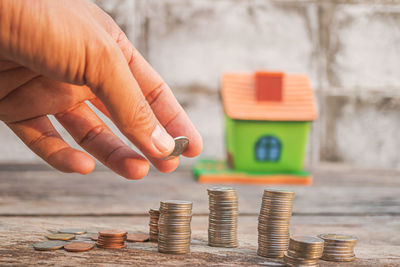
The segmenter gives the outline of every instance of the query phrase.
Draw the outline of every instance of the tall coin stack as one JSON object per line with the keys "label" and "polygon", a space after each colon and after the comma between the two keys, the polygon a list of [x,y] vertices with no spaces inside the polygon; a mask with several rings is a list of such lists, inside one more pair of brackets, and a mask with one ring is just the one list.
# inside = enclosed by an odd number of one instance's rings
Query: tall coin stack
{"label": "tall coin stack", "polygon": [[328,261],[346,262],[355,260],[354,247],[357,242],[357,238],[353,236],[348,235],[336,234],[322,234],[318,236],[324,240],[324,250],[321,259]]}
{"label": "tall coin stack", "polygon": [[123,230],[104,230],[98,232],[98,238],[96,242],[97,247],[101,248],[114,249],[119,249],[127,247],[125,241],[127,237],[127,232]]}
{"label": "tall coin stack", "polygon": [[158,234],[159,230],[158,229],[158,225],[160,213],[158,209],[150,209],[149,212],[150,217],[149,228],[149,235],[150,241],[158,242]]}
{"label": "tall coin stack", "polygon": [[158,235],[158,251],[163,253],[182,254],[190,252],[191,228],[190,226],[192,214],[192,202],[175,200],[160,201],[160,215],[158,225],[159,232]]}
{"label": "tall coin stack", "polygon": [[289,223],[292,212],[293,201],[295,193],[291,191],[271,189],[265,189],[263,194],[262,203],[259,216],[258,231],[258,249],[257,254],[261,256],[273,258],[281,258],[284,256],[284,252],[288,249],[289,239]]}
{"label": "tall coin stack", "polygon": [[238,247],[237,234],[238,208],[238,199],[236,190],[229,188],[212,188],[208,189],[210,214],[209,215],[208,244],[215,247]]}
{"label": "tall coin stack", "polygon": [[318,267],[318,259],[322,256],[324,247],[324,242],[321,238],[309,236],[294,236],[290,238],[289,247],[288,251],[284,254],[284,261],[287,266],[309,266]]}

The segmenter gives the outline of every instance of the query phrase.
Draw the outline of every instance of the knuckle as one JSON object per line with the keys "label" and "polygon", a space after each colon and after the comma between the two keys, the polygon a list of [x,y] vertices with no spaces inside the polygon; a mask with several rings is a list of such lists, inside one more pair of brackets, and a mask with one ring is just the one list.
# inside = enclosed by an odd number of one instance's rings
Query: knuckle
{"label": "knuckle", "polygon": [[95,139],[100,135],[106,130],[106,126],[104,125],[99,125],[90,129],[78,142],[79,145],[83,146],[89,143]]}
{"label": "knuckle", "polygon": [[97,92],[102,88],[102,84],[108,75],[113,75],[108,72],[113,69],[109,65],[114,63],[115,59],[119,52],[119,49],[116,43],[109,38],[103,38],[93,42],[88,48],[85,73],[84,78],[85,82],[91,89],[93,93]]}
{"label": "knuckle", "polygon": [[158,100],[160,96],[163,92],[166,84],[164,83],[166,82],[162,82],[162,83],[158,85],[154,88],[146,95],[146,99],[150,106]]}
{"label": "knuckle", "polygon": [[133,132],[147,132],[151,127],[151,122],[153,118],[153,115],[150,107],[146,101],[144,100],[140,100],[136,105],[130,119],[127,120],[128,124],[129,125],[124,125],[124,127],[123,128],[127,130],[127,134],[129,134]]}
{"label": "knuckle", "polygon": [[115,38],[116,43],[123,53],[129,65],[134,62],[137,57],[139,52],[136,49],[131,43],[123,31],[119,31],[116,37]]}
{"label": "knuckle", "polygon": [[102,56],[110,56],[116,51],[117,47],[116,43],[112,39],[111,37],[102,35],[95,38],[98,39],[94,41],[89,47],[90,50],[98,55],[101,60]]}
{"label": "knuckle", "polygon": [[107,154],[104,159],[104,163],[106,166],[110,165],[110,160],[111,160],[113,155],[114,155],[119,151],[127,147],[125,146],[127,145],[122,144],[124,145],[121,145],[115,148],[108,153]]}
{"label": "knuckle", "polygon": [[128,61],[128,65],[134,64],[136,61],[137,56],[138,58],[139,52],[133,45],[132,45],[130,45],[126,56]]}
{"label": "knuckle", "polygon": [[47,139],[50,138],[59,138],[59,134],[54,130],[49,130],[51,131],[44,132],[37,136],[27,141],[27,146],[30,148],[34,148],[38,146],[39,146],[42,141]]}
{"label": "knuckle", "polygon": [[1,103],[0,104],[0,121],[2,121],[6,123],[10,121],[10,117],[7,111],[3,109]]}

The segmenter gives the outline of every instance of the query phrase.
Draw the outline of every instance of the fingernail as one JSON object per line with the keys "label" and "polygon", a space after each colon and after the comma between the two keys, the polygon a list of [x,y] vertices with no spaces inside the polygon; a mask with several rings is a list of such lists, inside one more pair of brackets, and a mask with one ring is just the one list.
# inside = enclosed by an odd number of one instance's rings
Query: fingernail
{"label": "fingernail", "polygon": [[172,151],[174,149],[175,143],[172,137],[162,128],[158,125],[157,125],[154,130],[151,138],[154,145],[161,153],[164,153],[168,151]]}

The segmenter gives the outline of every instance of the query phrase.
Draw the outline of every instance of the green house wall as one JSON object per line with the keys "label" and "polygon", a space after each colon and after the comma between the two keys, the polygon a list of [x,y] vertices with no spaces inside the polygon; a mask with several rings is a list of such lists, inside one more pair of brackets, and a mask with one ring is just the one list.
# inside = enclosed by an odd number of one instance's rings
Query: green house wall
{"label": "green house wall", "polygon": [[[227,152],[230,154],[234,169],[241,171],[272,172],[295,172],[303,170],[305,151],[311,122],[298,122],[286,121],[282,122],[276,121],[254,121],[236,120],[226,117],[226,138]],[[255,149],[257,141],[264,136],[272,136],[278,138],[281,143],[281,153],[278,161],[257,161]]]}

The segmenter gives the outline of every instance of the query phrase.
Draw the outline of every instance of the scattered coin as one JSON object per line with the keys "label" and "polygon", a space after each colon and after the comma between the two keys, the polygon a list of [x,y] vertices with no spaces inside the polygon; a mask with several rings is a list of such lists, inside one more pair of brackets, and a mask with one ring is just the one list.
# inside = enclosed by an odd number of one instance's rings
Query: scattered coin
{"label": "scattered coin", "polygon": [[159,218],[160,214],[159,209],[150,209],[149,212],[150,215],[149,230],[150,241],[153,241],[158,242],[158,231],[159,233],[158,226]]}
{"label": "scattered coin", "polygon": [[181,136],[174,138],[175,144],[175,146],[173,152],[168,156],[163,159],[168,160],[169,160],[180,156],[187,148],[189,144],[189,140],[187,137],[183,136]]}
{"label": "scattered coin", "polygon": [[160,206],[160,216],[158,226],[159,230],[158,239],[158,251],[164,253],[179,254],[190,253],[191,227],[190,225],[192,216],[192,202],[176,200],[167,200],[165,201],[161,201]]}
{"label": "scattered coin", "polygon": [[80,229],[71,228],[67,229],[62,229],[58,231],[58,233],[71,234],[79,235],[87,233],[86,232],[86,230]]}
{"label": "scattered coin", "polygon": [[61,240],[65,241],[70,240],[75,238],[75,235],[73,234],[64,234],[59,233],[55,234],[50,234],[46,236],[47,239],[52,240]]}
{"label": "scattered coin", "polygon": [[35,243],[33,246],[35,250],[42,251],[46,251],[55,250],[63,248],[66,243],[67,245],[67,242],[63,241],[45,241],[43,242]]}
{"label": "scattered coin", "polygon": [[350,261],[354,261],[356,258],[354,252],[354,247],[357,242],[357,238],[353,236],[349,235],[335,234],[322,234],[318,236],[324,240],[324,250],[321,259],[328,261],[345,262]]}
{"label": "scattered coin", "polygon": [[138,233],[129,233],[128,232],[126,241],[133,242],[144,242],[149,240],[149,236],[148,234]]}
{"label": "scattered coin", "polygon": [[292,212],[293,201],[295,194],[294,192],[285,190],[269,189],[265,189],[263,194],[262,203],[258,220],[259,220],[258,227],[258,249],[257,254],[261,256],[272,258],[282,258],[289,245],[289,223]]}
{"label": "scattered coin", "polygon": [[236,190],[229,188],[212,188],[208,189],[209,201],[209,208],[210,212],[209,217],[208,242],[209,246],[222,247],[238,247],[237,233],[238,211],[238,199]]}
{"label": "scattered coin", "polygon": [[72,242],[65,245],[64,244],[64,248],[66,251],[73,252],[81,252],[91,250],[94,246],[94,244],[93,243],[83,242]]}

